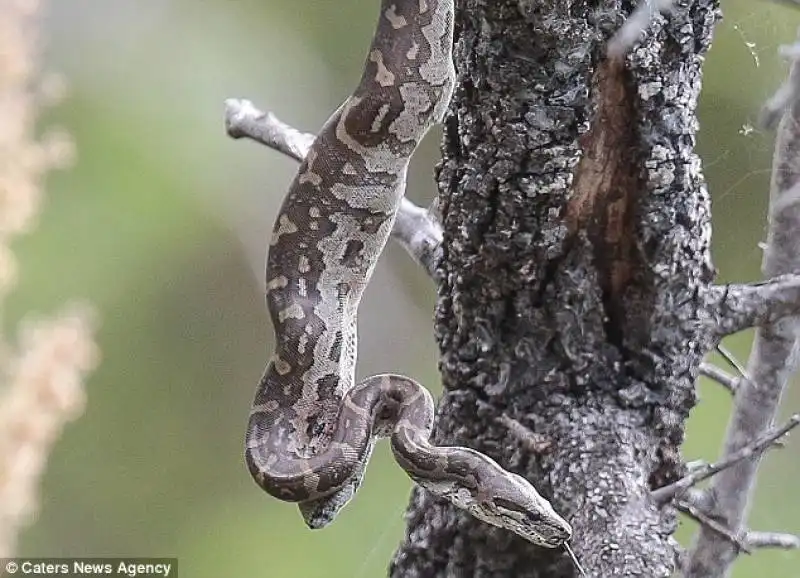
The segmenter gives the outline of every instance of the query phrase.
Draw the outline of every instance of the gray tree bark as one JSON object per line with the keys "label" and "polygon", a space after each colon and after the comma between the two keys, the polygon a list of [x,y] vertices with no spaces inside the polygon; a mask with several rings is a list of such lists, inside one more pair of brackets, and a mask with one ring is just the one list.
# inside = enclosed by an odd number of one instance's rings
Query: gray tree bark
{"label": "gray tree bark", "polygon": [[[719,12],[716,0],[682,1],[667,18],[656,17],[643,44],[621,58],[606,58],[606,44],[634,7],[630,2],[581,3],[540,0],[460,0],[456,10],[456,62],[458,86],[446,124],[439,184],[439,210],[444,230],[436,324],[445,394],[439,405],[436,442],[472,446],[533,481],[575,527],[574,550],[593,576],[670,576],[677,565],[674,509],[658,504],[649,492],[685,474],[680,452],[686,418],[696,399],[694,384],[702,357],[719,342],[723,310],[739,306],[711,283],[709,198],[694,147],[702,62]],[[505,532],[490,528],[416,488],[410,502],[407,534],[390,567],[392,577],[573,577],[576,571],[562,552],[535,548]]]}
{"label": "gray tree bark", "polygon": [[[746,529],[746,516],[761,454],[800,422],[798,413],[780,427],[771,427],[796,356],[800,307],[800,162],[800,42],[782,51],[794,60],[791,76],[764,108],[765,123],[779,122],[764,266],[766,282],[715,286],[710,258],[710,205],[694,146],[702,61],[719,11],[714,0],[688,0],[674,7],[668,20],[658,15],[671,0],[642,2],[630,18],[631,4],[609,2],[601,6],[543,4],[534,0],[464,0],[458,4],[456,54],[459,84],[445,128],[438,211],[443,223],[404,199],[391,234],[440,287],[436,323],[446,393],[440,404],[436,442],[476,447],[532,481],[574,525],[574,548],[592,576],[670,576],[678,566],[679,548],[672,538],[677,507],[703,526],[681,569],[685,578],[727,577],[738,554],[757,548],[800,548],[800,536]],[[410,505],[408,532],[389,570],[397,577],[574,576],[577,568],[559,552],[536,548],[416,489]],[[736,397],[721,460],[686,471],[679,454],[698,372],[717,381]],[[244,100],[226,102],[226,129],[232,138],[249,138],[301,161],[314,138]],[[725,336],[755,325],[759,327],[748,369],[735,377],[700,360]],[[693,486],[714,475],[711,485],[702,491]]]}

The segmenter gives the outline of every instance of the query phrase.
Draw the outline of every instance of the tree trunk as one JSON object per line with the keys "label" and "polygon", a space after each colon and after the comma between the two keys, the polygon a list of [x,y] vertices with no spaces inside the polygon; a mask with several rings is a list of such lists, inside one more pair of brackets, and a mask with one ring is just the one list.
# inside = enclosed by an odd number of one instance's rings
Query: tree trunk
{"label": "tree trunk", "polygon": [[[570,3],[535,0],[461,0],[457,2],[455,56],[459,82],[445,126],[439,202],[444,234],[436,324],[445,394],[439,406],[436,442],[471,446],[531,480],[573,525],[575,553],[595,576],[670,576],[676,567],[675,511],[658,505],[648,493],[685,473],[680,453],[686,419],[696,399],[695,380],[701,359],[720,337],[712,328],[720,296],[711,290],[710,205],[695,147],[696,107],[701,81],[701,67],[719,11],[716,0],[681,1],[667,18],[656,17],[643,43],[622,59],[607,58],[605,45],[633,8],[632,2]],[[490,527],[416,488],[408,512],[408,532],[389,569],[393,577],[510,576],[518,578],[574,576],[576,571],[562,551],[536,548],[507,532]]]}

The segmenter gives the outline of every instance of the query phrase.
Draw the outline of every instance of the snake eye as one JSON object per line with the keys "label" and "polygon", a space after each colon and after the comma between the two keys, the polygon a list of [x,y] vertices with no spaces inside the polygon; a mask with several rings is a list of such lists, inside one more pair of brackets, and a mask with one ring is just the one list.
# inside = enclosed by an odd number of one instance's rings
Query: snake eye
{"label": "snake eye", "polygon": [[521,507],[518,503],[513,502],[503,498],[494,498],[494,503],[499,507],[509,511],[514,512],[524,517],[529,522],[533,524],[540,524],[543,520],[543,516],[537,511]]}

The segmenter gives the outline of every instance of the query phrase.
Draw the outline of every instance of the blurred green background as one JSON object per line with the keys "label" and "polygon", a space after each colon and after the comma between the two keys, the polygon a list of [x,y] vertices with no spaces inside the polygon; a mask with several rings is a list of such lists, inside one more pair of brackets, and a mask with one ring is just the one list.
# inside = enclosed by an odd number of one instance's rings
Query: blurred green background
{"label": "blurred green background", "polygon": [[[255,575],[313,578],[382,576],[402,532],[409,482],[381,446],[357,498],[327,531],[308,532],[294,507],[267,498],[251,481],[242,462],[242,438],[252,394],[270,350],[271,330],[263,304],[262,271],[266,239],[281,197],[297,165],[257,144],[227,139],[222,126],[223,100],[243,96],[300,128],[314,131],[357,81],[377,9],[375,0],[328,2],[320,0],[50,0],[46,25],[46,68],[66,74],[72,90],[67,101],[44,120],[69,128],[78,143],[79,162],[73,170],[52,175],[38,232],[17,242],[23,283],[8,304],[11,323],[28,311],[51,311],[70,298],[89,298],[101,311],[102,366],[89,378],[87,414],[66,429],[44,476],[39,521],[23,535],[20,555],[178,556],[184,578]],[[725,17],[708,58],[701,107],[700,149],[714,200],[714,258],[723,280],[758,279],[773,135],[753,128],[759,107],[784,78],[785,68],[776,55],[778,45],[793,41],[800,13],[768,2],[724,1]],[[359,374],[402,370],[438,390],[434,341],[429,321],[435,297],[429,283],[397,247],[390,247],[362,304]],[[753,528],[800,532],[800,507],[796,492],[800,443],[771,455],[765,465],[752,518]],[[689,459],[717,457],[731,398],[717,386],[701,384],[702,403],[693,412],[685,453]],[[768,550],[740,560],[734,576],[798,576],[799,554]],[[416,158],[408,196],[425,203],[434,195],[430,169],[437,158],[438,133],[430,136]],[[738,335],[726,344],[745,360],[751,335]],[[785,415],[800,402],[796,388],[785,401]],[[679,535],[686,543],[694,525],[685,521]]]}

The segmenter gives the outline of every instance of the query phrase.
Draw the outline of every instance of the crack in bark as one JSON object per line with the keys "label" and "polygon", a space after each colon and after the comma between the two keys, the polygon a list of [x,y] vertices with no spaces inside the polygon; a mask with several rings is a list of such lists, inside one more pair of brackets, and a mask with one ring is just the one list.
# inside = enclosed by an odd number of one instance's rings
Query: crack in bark
{"label": "crack in bark", "polygon": [[638,140],[635,123],[634,97],[631,93],[630,81],[625,72],[623,61],[619,59],[605,59],[599,65],[592,81],[595,100],[595,111],[591,129],[580,138],[583,156],[576,170],[572,196],[567,206],[566,219],[571,232],[585,231],[592,245],[600,285],[603,291],[603,302],[608,320],[605,325],[608,338],[623,353],[623,333],[626,326],[624,296],[635,269],[642,266],[635,245],[635,219],[638,197],[642,187],[637,150],[630,144]]}

